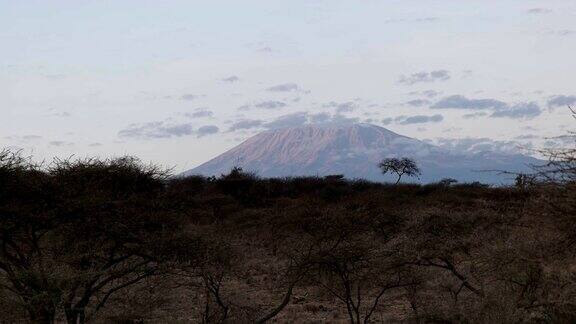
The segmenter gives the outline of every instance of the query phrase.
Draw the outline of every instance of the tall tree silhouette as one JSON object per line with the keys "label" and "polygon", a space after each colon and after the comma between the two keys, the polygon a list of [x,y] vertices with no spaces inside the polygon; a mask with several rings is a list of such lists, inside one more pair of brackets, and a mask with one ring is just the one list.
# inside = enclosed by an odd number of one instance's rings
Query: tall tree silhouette
{"label": "tall tree silhouette", "polygon": [[392,173],[397,175],[397,179],[396,184],[399,183],[403,175],[406,175],[412,177],[418,177],[421,173],[421,172],[416,163],[416,162],[411,159],[407,158],[386,158],[378,165],[384,175],[385,174]]}

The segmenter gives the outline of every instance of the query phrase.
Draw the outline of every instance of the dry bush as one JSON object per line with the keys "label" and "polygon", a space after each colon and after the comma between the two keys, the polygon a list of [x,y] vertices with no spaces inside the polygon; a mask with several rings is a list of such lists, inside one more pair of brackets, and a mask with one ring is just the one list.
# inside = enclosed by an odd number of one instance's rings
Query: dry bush
{"label": "dry bush", "polygon": [[262,179],[238,170],[218,178],[168,178],[164,170],[140,164],[136,159],[59,161],[44,169],[19,155],[5,151],[0,154],[0,221],[0,304],[3,321],[49,323],[53,321],[111,323],[142,323],[333,322],[461,322],[466,323],[573,322],[576,311],[576,263],[575,188],[573,182],[546,182],[514,187],[491,188],[481,184],[453,184],[449,181],[430,185],[390,185],[343,179],[337,176],[276,179]]}

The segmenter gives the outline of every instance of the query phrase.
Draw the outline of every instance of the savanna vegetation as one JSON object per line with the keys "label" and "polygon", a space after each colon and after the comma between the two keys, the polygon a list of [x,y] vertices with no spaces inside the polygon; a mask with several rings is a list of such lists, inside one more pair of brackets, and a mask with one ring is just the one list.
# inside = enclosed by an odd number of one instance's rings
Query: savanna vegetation
{"label": "savanna vegetation", "polygon": [[57,160],[48,165],[36,165],[16,151],[0,152],[0,318],[2,323],[214,323],[314,322],[351,323],[398,322],[415,323],[463,323],[576,322],[576,177],[574,151],[551,152],[550,163],[531,175],[518,175],[515,187],[491,187],[477,183],[459,184],[450,179],[434,184],[385,184],[343,179],[339,176],[278,179],[262,179],[236,168],[219,177],[172,177],[160,168],[144,165],[135,158],[72,160]]}

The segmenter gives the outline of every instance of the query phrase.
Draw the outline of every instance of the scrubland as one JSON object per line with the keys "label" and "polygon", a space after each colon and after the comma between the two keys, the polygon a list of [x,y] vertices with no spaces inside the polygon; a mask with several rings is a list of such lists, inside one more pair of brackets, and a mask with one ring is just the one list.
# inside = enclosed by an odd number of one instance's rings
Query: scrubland
{"label": "scrubland", "polygon": [[5,151],[0,156],[0,317],[2,323],[191,323],[262,323],[267,322],[296,323],[502,323],[535,322],[571,323],[576,321],[576,183],[572,181],[519,181],[515,187],[491,187],[478,183],[386,184],[344,179],[338,176],[276,179],[261,179],[238,168],[221,177],[172,177],[158,167],[143,165],[135,158],[73,160],[57,161],[47,166],[35,165],[18,153]]}

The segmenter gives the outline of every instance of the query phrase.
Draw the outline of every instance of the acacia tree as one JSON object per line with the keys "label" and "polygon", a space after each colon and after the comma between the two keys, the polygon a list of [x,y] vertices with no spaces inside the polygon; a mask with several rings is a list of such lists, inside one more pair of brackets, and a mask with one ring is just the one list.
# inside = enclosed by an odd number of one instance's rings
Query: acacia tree
{"label": "acacia tree", "polygon": [[384,175],[385,174],[392,173],[397,175],[397,180],[395,184],[399,183],[403,175],[414,177],[418,177],[421,173],[415,161],[409,158],[386,158],[378,165]]}
{"label": "acacia tree", "polygon": [[[414,286],[416,283],[396,255],[396,251],[377,248],[372,244],[363,241],[359,238],[355,238],[354,241],[331,242],[334,246],[327,250],[321,251],[315,260],[319,274],[317,283],[329,293],[346,306],[349,322],[354,324],[369,323],[382,302],[390,292],[399,288]],[[378,240],[371,238],[374,242]]]}
{"label": "acacia tree", "polygon": [[143,166],[136,159],[124,158],[109,160],[58,161],[45,172],[26,164],[21,158],[4,154],[4,161],[0,165],[0,173],[10,185],[0,195],[0,273],[6,289],[19,298],[31,321],[39,323],[52,323],[59,309],[63,309],[68,323],[82,323],[105,306],[111,297],[149,277],[161,274],[162,266],[171,259],[190,259],[202,250],[195,239],[180,234],[177,214],[169,202],[163,199],[165,173],[154,167]]}
{"label": "acacia tree", "polygon": [[[251,322],[263,324],[272,320],[282,312],[289,304],[298,285],[307,278],[311,267],[309,249],[296,250],[286,258],[278,261],[282,266],[273,290],[281,292],[280,299],[269,305],[245,305],[250,294],[242,292],[242,300],[235,296],[233,287],[248,279],[243,269],[242,258],[223,237],[216,240],[207,239],[207,250],[202,260],[191,266],[179,263],[173,271],[177,278],[182,278],[185,287],[197,293],[199,305],[201,323]],[[219,235],[216,233],[203,234],[213,237]]]}
{"label": "acacia tree", "polygon": [[370,323],[373,316],[383,309],[381,305],[394,292],[398,293],[403,288],[410,287],[417,284],[409,270],[409,264],[404,259],[398,247],[400,240],[400,220],[395,217],[383,216],[366,211],[350,211],[334,208],[326,215],[319,216],[310,223],[302,225],[304,230],[311,243],[309,262],[313,267],[311,279],[326,292],[345,306],[349,322],[353,324]]}
{"label": "acacia tree", "polygon": [[39,217],[38,221],[32,222],[30,215],[41,215],[40,207],[43,201],[42,183],[46,182],[46,175],[38,170],[37,166],[32,164],[29,159],[23,157],[20,153],[7,150],[1,150],[0,156],[0,208],[0,288],[11,295],[18,303],[21,309],[27,313],[30,321],[47,323],[52,322],[57,307],[55,302],[57,289],[41,277],[36,275],[37,265],[34,261],[34,257],[38,256],[37,249],[38,241],[43,234],[42,229],[46,227],[44,217]]}

